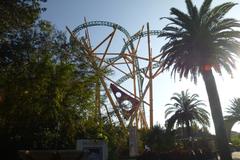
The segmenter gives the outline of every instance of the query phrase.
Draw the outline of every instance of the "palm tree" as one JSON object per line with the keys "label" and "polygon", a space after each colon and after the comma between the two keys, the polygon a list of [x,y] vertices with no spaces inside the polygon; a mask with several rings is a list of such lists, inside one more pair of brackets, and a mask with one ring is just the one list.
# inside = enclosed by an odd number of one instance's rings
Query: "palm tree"
{"label": "palm tree", "polygon": [[233,126],[236,122],[240,121],[240,98],[233,98],[231,101],[231,105],[227,108],[226,112],[229,114],[223,118],[225,118],[225,124],[228,137],[229,138],[230,138],[231,132],[231,130]]}
{"label": "palm tree", "polygon": [[209,120],[209,113],[204,109],[200,106],[207,106],[200,100],[198,100],[199,96],[196,94],[190,95],[188,91],[189,90],[183,91],[180,93],[174,93],[172,97],[170,98],[175,102],[171,104],[166,104],[167,108],[165,112],[165,118],[169,117],[166,122],[167,122],[167,129],[172,129],[176,123],[177,126],[181,126],[184,131],[184,126],[187,130],[187,134],[189,138],[191,135],[191,127],[196,124],[199,124],[205,127],[210,125]]}
{"label": "palm tree", "polygon": [[224,18],[224,15],[236,4],[231,2],[221,4],[211,9],[210,8],[211,0],[205,0],[199,10],[190,0],[186,0],[187,9],[188,13],[185,13],[175,8],[171,8],[171,14],[175,17],[164,17],[170,21],[170,22],[167,26],[163,28],[163,32],[159,36],[164,37],[169,41],[161,48],[161,60],[163,69],[167,70],[171,69],[171,74],[175,76],[178,72],[180,78],[184,77],[188,78],[189,74],[196,84],[198,75],[202,75],[207,91],[216,134],[216,140],[221,159],[231,159],[231,154],[229,149],[228,142],[224,126],[222,111],[215,80],[212,70],[214,69],[216,72],[221,74],[222,68],[232,75],[232,68],[235,68],[235,58],[240,56],[238,54],[240,50],[239,42],[236,38],[240,38],[240,32],[233,29],[240,27],[240,25],[237,20],[230,18]]}
{"label": "palm tree", "polygon": [[230,115],[224,117],[229,118],[234,119],[239,121],[240,119],[240,98],[233,98],[231,101],[231,105],[228,107],[226,112]]}

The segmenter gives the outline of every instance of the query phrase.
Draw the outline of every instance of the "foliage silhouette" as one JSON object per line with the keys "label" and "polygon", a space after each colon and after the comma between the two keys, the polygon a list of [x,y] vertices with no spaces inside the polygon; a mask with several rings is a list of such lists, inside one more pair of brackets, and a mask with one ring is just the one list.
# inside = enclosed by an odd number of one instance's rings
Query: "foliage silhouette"
{"label": "foliage silhouette", "polygon": [[186,132],[188,137],[192,137],[191,131],[191,127],[197,124],[203,125],[203,127],[205,127],[210,125],[209,118],[209,114],[204,108],[200,107],[206,105],[200,100],[198,100],[199,96],[196,94],[190,95],[187,89],[185,92],[181,90],[181,93],[174,93],[174,95],[170,98],[175,102],[171,104],[166,104],[166,107],[168,107],[165,111],[165,118],[169,117],[166,122],[167,122],[167,128],[169,129],[173,129],[173,128],[176,123],[176,126],[181,126],[183,130],[186,128],[187,132]]}
{"label": "foliage silhouette", "polygon": [[235,68],[235,58],[239,56],[240,45],[238,39],[240,36],[240,32],[236,28],[240,27],[240,25],[238,21],[232,18],[223,18],[229,10],[237,4],[230,2],[226,2],[211,9],[210,7],[212,0],[205,0],[199,10],[195,5],[193,5],[191,0],[186,0],[187,12],[189,13],[185,13],[175,8],[171,8],[171,14],[174,17],[164,17],[170,21],[170,23],[164,27],[160,37],[165,37],[168,41],[161,49],[162,54],[161,55],[162,67],[166,70],[170,70],[174,78],[178,73],[180,78],[190,76],[192,80],[196,83],[199,75],[203,77],[208,95],[209,101],[217,139],[216,140],[221,159],[231,159],[231,155],[228,144],[228,141],[225,129],[220,101],[215,81],[212,70],[214,69],[217,73],[222,73],[222,69],[226,70],[232,76],[232,68]]}

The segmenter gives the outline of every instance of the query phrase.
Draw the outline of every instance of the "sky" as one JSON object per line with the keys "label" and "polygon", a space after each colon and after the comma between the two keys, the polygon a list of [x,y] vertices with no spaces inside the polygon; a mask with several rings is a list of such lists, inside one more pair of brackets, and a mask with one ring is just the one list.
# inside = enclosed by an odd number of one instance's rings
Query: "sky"
{"label": "sky", "polygon": [[[87,21],[92,21],[97,20],[108,21],[116,23],[122,26],[132,35],[141,29],[142,26],[149,22],[151,30],[160,30],[169,22],[165,20],[160,20],[161,17],[166,17],[170,16],[170,8],[173,7],[177,8],[183,11],[186,11],[185,2],[184,0],[68,0],[70,1],[62,0],[50,0],[42,6],[48,9],[42,14],[42,18],[51,21],[57,29],[67,32],[65,27],[67,26],[72,30],[84,22],[84,17],[86,17]],[[191,94],[196,93],[200,96],[200,99],[204,101],[207,105],[206,109],[210,112],[206,89],[201,77],[199,77],[197,85],[196,85],[188,79],[171,78],[170,73],[166,72],[161,74],[153,81],[154,87],[153,93],[154,115],[154,124],[164,125],[164,116],[165,104],[171,103],[170,98],[173,94],[173,93],[188,89]],[[240,97],[240,66],[238,69],[234,71],[234,76],[233,78],[225,73],[221,76],[215,73],[215,76],[221,102],[223,113],[226,116],[226,109],[230,104],[230,100],[236,97]],[[161,46],[164,44],[164,39],[151,38],[153,52],[153,56],[159,54]],[[225,17],[231,17],[240,20],[240,14],[237,13],[240,9],[240,5],[238,4]],[[222,3],[231,1],[234,2],[239,3],[240,0],[213,0],[212,7]],[[99,30],[92,30],[95,39],[98,39],[101,34]],[[193,2],[198,7],[202,4],[203,0],[193,0]],[[240,125],[235,124],[232,130],[240,132]],[[147,56],[145,51],[146,47],[142,47],[141,56]],[[211,124],[210,130],[213,134],[214,132],[213,124]],[[146,110],[146,118],[149,119],[149,114]],[[119,37],[123,36],[119,32]],[[128,82],[124,85],[130,85]],[[112,75],[117,77],[119,75]],[[102,31],[106,33],[106,30]]]}

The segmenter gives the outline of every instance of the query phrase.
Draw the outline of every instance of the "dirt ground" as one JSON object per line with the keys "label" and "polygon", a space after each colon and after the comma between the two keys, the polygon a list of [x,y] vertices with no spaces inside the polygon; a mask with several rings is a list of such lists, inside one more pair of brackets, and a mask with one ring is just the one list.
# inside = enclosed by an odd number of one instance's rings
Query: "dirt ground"
{"label": "dirt ground", "polygon": [[232,155],[233,160],[240,160],[240,152],[233,152]]}

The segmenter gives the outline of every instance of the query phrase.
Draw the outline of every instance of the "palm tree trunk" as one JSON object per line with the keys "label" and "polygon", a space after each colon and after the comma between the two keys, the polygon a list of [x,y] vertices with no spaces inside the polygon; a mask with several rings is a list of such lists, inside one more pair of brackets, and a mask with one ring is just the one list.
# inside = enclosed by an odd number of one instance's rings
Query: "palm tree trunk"
{"label": "palm tree trunk", "polygon": [[232,160],[231,153],[229,147],[228,140],[226,132],[224,125],[224,123],[222,111],[219,97],[216,84],[215,79],[213,75],[212,70],[208,70],[210,71],[206,71],[202,72],[203,79],[205,83],[205,85],[207,92],[210,105],[211,112],[215,128],[216,137],[216,141],[217,147],[218,148],[221,160]]}
{"label": "palm tree trunk", "polygon": [[191,134],[191,128],[189,122],[187,121],[186,123],[187,135],[189,139],[192,135]]}
{"label": "palm tree trunk", "polygon": [[185,133],[184,124],[182,124],[182,137],[185,138]]}

